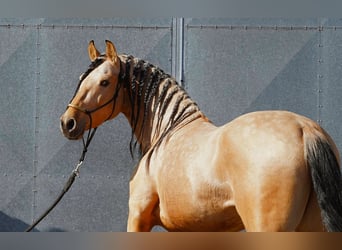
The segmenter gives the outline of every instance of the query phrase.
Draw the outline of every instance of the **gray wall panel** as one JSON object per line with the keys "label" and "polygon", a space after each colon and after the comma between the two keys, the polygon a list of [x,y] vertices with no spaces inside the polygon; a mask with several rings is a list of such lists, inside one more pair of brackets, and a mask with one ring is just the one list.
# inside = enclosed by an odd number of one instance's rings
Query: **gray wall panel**
{"label": "gray wall panel", "polygon": [[220,125],[248,111],[264,109],[285,109],[304,114],[316,119],[316,112],[312,112],[316,103],[315,92],[317,59],[318,32],[314,30],[304,30],[263,29],[256,26],[235,26],[231,29],[228,22],[224,27],[221,19],[219,28],[210,23],[210,26],[193,25],[190,19],[186,30],[185,53],[186,51],[185,64],[186,86],[193,98],[197,100],[200,106],[214,123]]}
{"label": "gray wall panel", "polygon": [[322,121],[322,125],[331,135],[338,144],[341,151],[342,149],[342,132],[341,128],[342,120],[342,79],[342,29],[335,29],[333,26],[330,28],[323,29],[321,43],[322,48],[321,57],[322,60],[321,65],[322,69],[320,73],[321,77],[320,82],[320,94],[319,98],[320,114],[320,118]]}
{"label": "gray wall panel", "polygon": [[[9,231],[15,231],[25,226],[24,221],[29,221],[31,216],[32,194],[31,182],[34,144],[35,88],[34,82],[36,77],[35,70],[35,57],[36,49],[35,42],[36,36],[35,29],[27,29],[0,27],[0,37],[5,39],[0,39],[0,89],[0,128],[0,165],[1,169],[0,178],[0,187],[2,191],[0,195],[1,204],[0,207],[0,230]],[[17,209],[24,204],[26,209]]]}

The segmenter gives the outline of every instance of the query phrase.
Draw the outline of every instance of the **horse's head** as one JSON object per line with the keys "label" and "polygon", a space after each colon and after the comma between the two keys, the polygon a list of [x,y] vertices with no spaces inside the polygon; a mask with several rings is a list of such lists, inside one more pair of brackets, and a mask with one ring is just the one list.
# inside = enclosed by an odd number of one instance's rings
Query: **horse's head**
{"label": "horse's head", "polygon": [[120,60],[117,54],[115,47],[112,42],[106,40],[106,53],[102,56],[96,48],[93,41],[90,42],[88,48],[89,57],[92,63],[91,64],[86,72],[80,76],[80,81],[78,87],[74,96],[67,108],[65,112],[61,117],[61,129],[64,135],[65,136],[70,139],[80,139],[86,130],[97,127],[105,121],[113,118],[120,112],[120,108],[122,101],[122,96],[119,79],[120,67]]}

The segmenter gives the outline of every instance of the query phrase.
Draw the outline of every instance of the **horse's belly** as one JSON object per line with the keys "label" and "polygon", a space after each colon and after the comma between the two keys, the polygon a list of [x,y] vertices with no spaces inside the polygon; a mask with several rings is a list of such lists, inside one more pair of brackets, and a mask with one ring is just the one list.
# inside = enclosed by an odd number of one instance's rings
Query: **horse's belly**
{"label": "horse's belly", "polygon": [[174,199],[160,200],[160,220],[165,228],[170,231],[238,231],[243,229],[242,221],[236,211],[234,204],[230,201],[213,197],[202,199],[198,199],[198,197],[192,197],[184,198],[180,195],[174,197]]}

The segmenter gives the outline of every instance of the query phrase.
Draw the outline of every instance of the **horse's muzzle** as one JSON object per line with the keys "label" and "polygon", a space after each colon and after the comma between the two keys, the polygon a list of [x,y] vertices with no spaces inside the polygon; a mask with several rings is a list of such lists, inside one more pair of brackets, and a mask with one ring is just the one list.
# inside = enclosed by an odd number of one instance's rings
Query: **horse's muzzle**
{"label": "horse's muzzle", "polygon": [[67,139],[76,140],[82,138],[85,128],[85,122],[79,121],[73,117],[68,116],[68,115],[65,114],[61,116],[60,123],[60,127],[61,131],[65,137],[69,138]]}

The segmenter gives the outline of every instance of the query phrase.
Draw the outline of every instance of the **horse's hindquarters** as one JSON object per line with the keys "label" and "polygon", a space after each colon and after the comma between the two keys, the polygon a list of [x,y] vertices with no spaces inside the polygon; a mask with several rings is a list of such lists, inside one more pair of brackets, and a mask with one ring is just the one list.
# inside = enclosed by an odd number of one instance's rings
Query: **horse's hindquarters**
{"label": "horse's hindquarters", "polygon": [[[234,165],[230,165],[230,173],[237,210],[241,217],[248,231],[294,231],[301,223],[306,211],[312,185],[310,174],[305,157],[303,134],[303,126],[312,126],[313,122],[308,119],[292,113],[279,111],[272,111],[268,112],[255,112],[240,117],[223,128],[226,132],[223,140],[233,151],[230,155],[230,162]],[[311,217],[320,220],[320,213],[311,209]]]}

